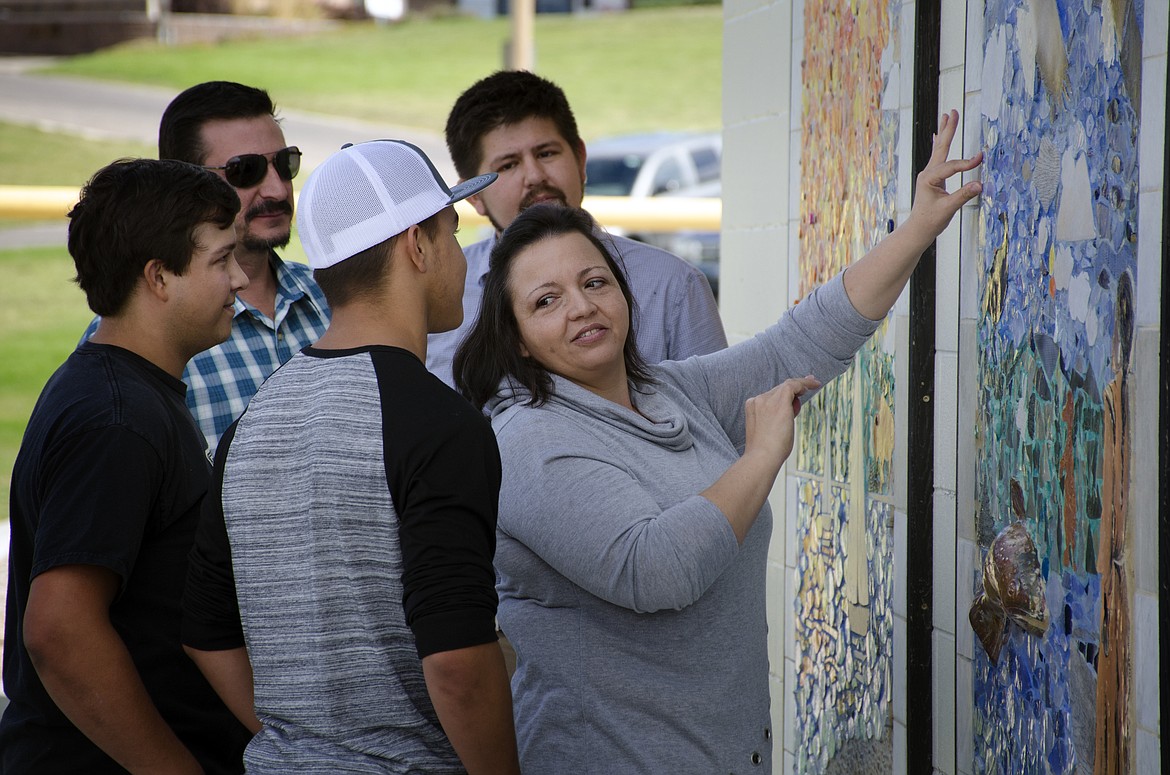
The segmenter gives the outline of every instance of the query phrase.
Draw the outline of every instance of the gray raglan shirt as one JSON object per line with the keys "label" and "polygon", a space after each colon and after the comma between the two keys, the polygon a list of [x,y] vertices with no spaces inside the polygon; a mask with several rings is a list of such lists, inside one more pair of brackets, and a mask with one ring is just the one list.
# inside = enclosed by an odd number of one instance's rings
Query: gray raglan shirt
{"label": "gray raglan shirt", "polygon": [[514,710],[524,772],[596,774],[771,772],[771,751],[765,606],[765,566],[773,518],[766,503],[741,547],[722,511],[700,494],[739,458],[745,445],[744,402],[788,378],[814,373],[823,383],[841,373],[877,326],[854,310],[839,276],[806,298],[765,332],[726,350],[652,368],[657,384],[632,396],[641,416],[605,400],[565,379],[555,378],[555,395],[542,407],[526,405],[527,394],[504,387],[490,408],[503,463],[496,561],[501,627],[518,651],[518,668],[513,680]]}

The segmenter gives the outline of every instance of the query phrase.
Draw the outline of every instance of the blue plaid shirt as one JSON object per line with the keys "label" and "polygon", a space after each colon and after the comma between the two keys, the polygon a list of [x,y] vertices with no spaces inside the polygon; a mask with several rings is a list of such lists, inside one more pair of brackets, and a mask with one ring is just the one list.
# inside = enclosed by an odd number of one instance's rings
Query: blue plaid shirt
{"label": "blue plaid shirt", "polygon": [[[301,349],[315,342],[325,331],[329,322],[328,304],[306,265],[282,260],[274,251],[269,255],[278,283],[273,320],[237,297],[231,335],[225,342],[197,355],[188,364],[182,379],[188,386],[186,397],[187,405],[207,440],[209,456],[213,456],[221,435],[243,412],[251,398],[266,378]],[[98,321],[95,317],[82,339],[88,339],[96,329]]]}

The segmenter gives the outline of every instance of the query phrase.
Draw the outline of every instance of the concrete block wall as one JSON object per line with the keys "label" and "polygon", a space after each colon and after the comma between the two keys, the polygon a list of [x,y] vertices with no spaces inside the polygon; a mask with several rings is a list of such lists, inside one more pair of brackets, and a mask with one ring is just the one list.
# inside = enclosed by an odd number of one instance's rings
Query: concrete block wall
{"label": "concrete block wall", "polygon": [[1134,712],[1131,716],[1134,772],[1161,772],[1160,693],[1168,678],[1161,674],[1159,618],[1159,563],[1168,561],[1158,557],[1158,443],[1160,382],[1170,376],[1158,373],[1160,346],[1164,335],[1159,326],[1165,288],[1162,267],[1167,235],[1163,233],[1165,156],[1167,152],[1166,99],[1170,23],[1167,0],[1146,0],[1144,7],[1142,115],[1139,155],[1138,241],[1134,356],[1134,412],[1132,460],[1130,493],[1134,595],[1132,608]]}
{"label": "concrete block wall", "polygon": [[[796,232],[792,225],[797,218],[799,182],[800,54],[803,26],[796,16],[793,0],[724,0],[723,125],[724,138],[720,308],[730,343],[740,342],[776,320],[796,294]],[[769,652],[775,772],[792,772],[792,743],[794,715],[792,696],[794,678],[791,588],[795,517],[795,490],[786,497],[783,491],[787,477],[781,473],[771,499],[775,522],[767,579],[769,607]]]}

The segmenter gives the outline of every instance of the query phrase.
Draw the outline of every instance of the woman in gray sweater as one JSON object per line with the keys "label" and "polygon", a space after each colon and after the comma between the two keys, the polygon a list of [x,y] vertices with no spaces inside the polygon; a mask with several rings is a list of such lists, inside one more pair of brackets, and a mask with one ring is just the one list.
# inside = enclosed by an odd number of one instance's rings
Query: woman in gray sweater
{"label": "woman in gray sweater", "polygon": [[958,114],[943,116],[929,165],[919,176],[915,202],[909,219],[858,262],[816,291],[758,336],[721,352],[648,367],[634,346],[635,309],[623,273],[584,211],[546,205],[529,208],[504,232],[493,252],[479,320],[453,362],[458,387],[475,405],[489,408],[503,463],[497,554],[499,621],[517,651],[518,667],[512,683],[521,766],[532,773],[657,773],[770,772],[771,753],[765,603],[765,567],[772,520],[766,498],[793,445],[794,418],[808,393],[842,372],[902,291],[921,254],[963,204],[981,191],[977,182],[948,195],[945,179],[978,165],[981,158],[947,161]]}

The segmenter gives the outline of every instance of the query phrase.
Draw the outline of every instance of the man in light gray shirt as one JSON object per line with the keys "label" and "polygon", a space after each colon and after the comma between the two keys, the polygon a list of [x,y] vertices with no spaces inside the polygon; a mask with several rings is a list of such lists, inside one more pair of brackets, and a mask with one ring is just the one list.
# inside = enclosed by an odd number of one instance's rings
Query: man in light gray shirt
{"label": "man in light gray shirt", "polygon": [[[497,235],[510,225],[517,214],[534,203],[551,201],[580,208],[584,194],[586,150],[565,94],[559,86],[527,71],[500,71],[471,85],[457,100],[448,117],[445,138],[458,174],[464,180],[492,171],[500,176],[495,184],[467,200],[494,225]],[[693,265],[663,250],[622,237],[603,235],[623,264],[637,307],[637,345],[648,363],[680,359],[721,350],[728,346],[714,297],[705,276]],[[464,323],[454,331],[428,336],[427,369],[453,386],[452,361],[455,351],[477,319],[491,252],[496,236],[464,248],[468,266],[463,299]]]}

